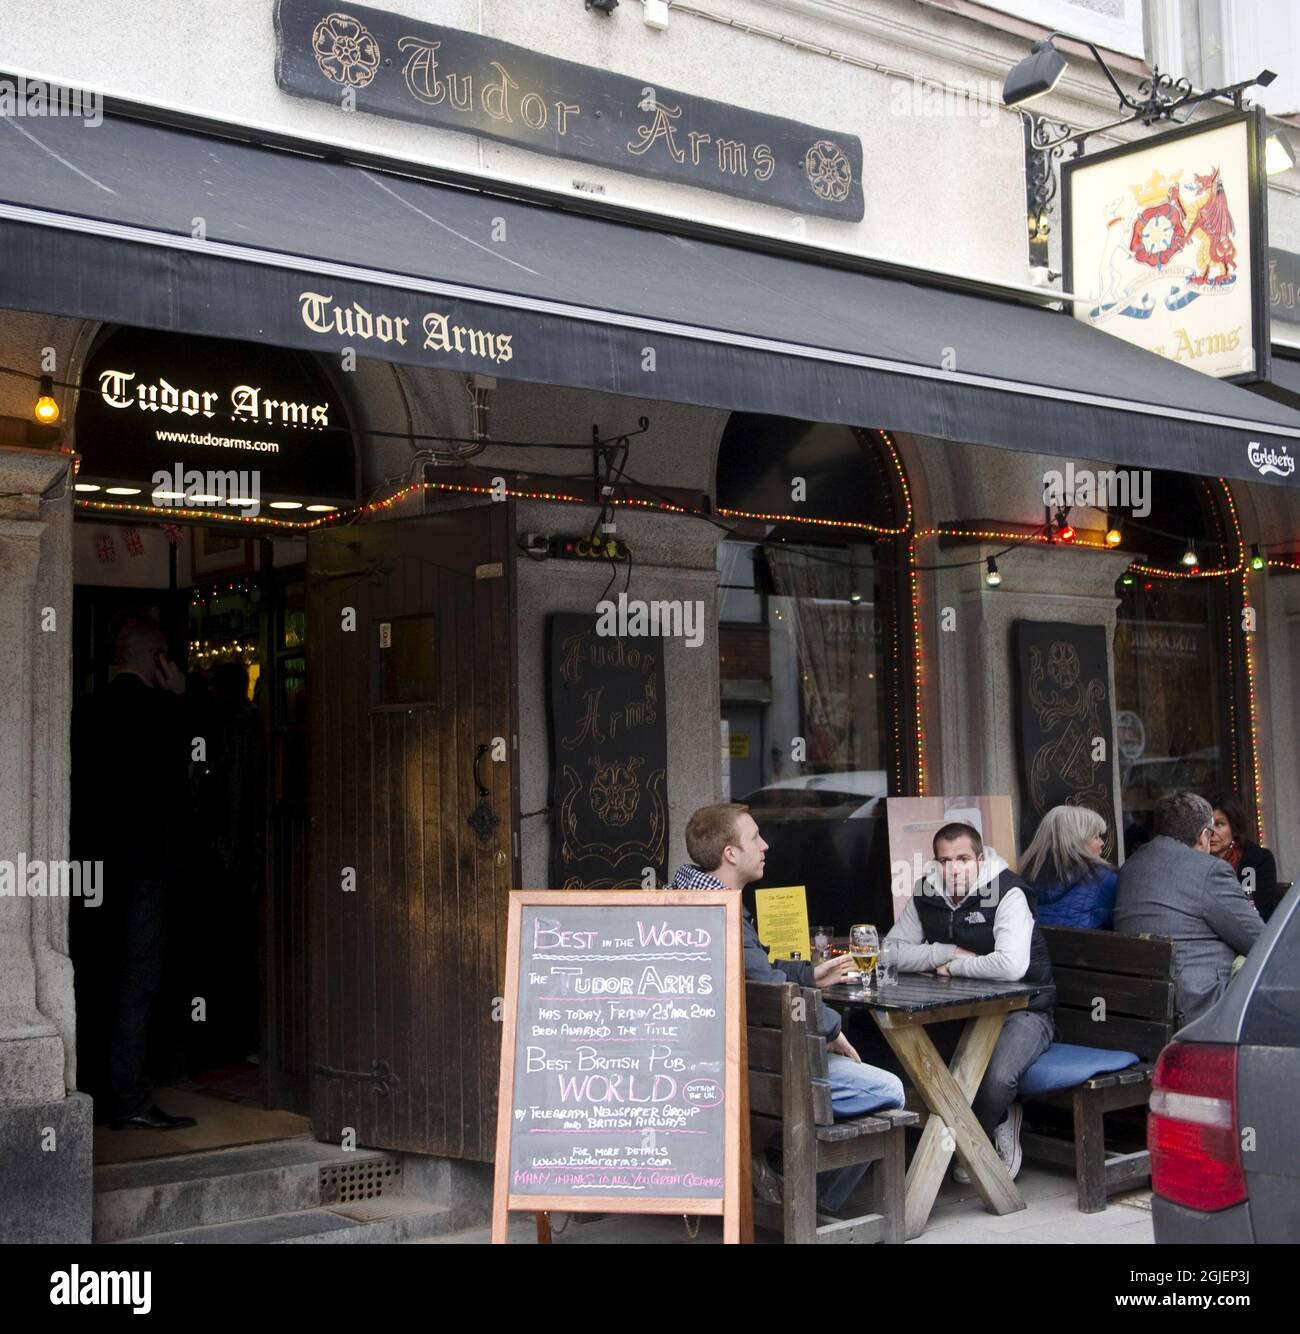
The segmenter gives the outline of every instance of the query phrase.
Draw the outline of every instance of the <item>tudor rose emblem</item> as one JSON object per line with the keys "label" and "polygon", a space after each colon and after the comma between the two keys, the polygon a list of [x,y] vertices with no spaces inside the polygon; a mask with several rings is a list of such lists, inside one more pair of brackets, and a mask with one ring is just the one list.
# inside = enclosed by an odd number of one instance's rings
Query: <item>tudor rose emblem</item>
{"label": "tudor rose emblem", "polygon": [[335,12],[323,18],[313,31],[312,45],[318,66],[326,77],[345,86],[364,87],[372,81],[380,63],[380,53],[377,41],[359,21],[346,14]]}
{"label": "tudor rose emblem", "polygon": [[805,156],[804,163],[806,175],[813,190],[821,199],[839,201],[847,198],[851,190],[853,177],[852,166],[847,156],[839,146],[831,140],[823,139],[812,144]]}

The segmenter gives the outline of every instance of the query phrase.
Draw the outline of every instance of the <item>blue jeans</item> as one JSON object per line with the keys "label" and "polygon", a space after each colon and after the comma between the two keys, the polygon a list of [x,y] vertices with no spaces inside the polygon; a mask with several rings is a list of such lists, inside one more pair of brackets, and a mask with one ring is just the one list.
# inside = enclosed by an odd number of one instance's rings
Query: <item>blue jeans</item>
{"label": "blue jeans", "polygon": [[[894,1073],[831,1052],[828,1056],[828,1070],[834,1116],[839,1119],[862,1116],[878,1110],[904,1107],[904,1085]],[[857,1164],[819,1173],[817,1196],[819,1209],[834,1213],[845,1205],[866,1172],[869,1164]]]}

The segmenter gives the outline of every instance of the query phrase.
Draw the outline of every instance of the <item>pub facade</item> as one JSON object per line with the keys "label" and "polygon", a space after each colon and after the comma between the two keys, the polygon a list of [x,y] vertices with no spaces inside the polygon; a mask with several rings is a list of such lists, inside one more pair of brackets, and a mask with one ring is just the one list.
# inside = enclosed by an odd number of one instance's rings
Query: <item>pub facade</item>
{"label": "pub facade", "polygon": [[[1096,806],[1120,861],[1144,836],[1151,807],[1180,788],[1240,796],[1285,878],[1300,861],[1300,325],[1287,303],[1287,253],[1300,252],[1300,174],[1263,179],[1263,139],[1293,133],[1286,101],[1200,104],[1191,125],[1237,117],[1161,179],[1114,162],[1169,126],[1124,122],[1088,136],[1081,157],[1043,158],[1003,97],[1005,76],[1049,29],[1062,28],[1104,50],[1109,69],[1135,98],[1153,57],[1189,37],[1070,2],[324,5],[306,0],[187,5],[166,29],[138,2],[102,14],[15,1],[0,41],[0,621],[9,685],[0,732],[0,1233],[13,1240],[106,1239],[126,1196],[136,1133],[97,1125],[94,894],[23,892],[17,867],[95,866],[107,811],[172,849],[168,963],[149,1043],[166,1106],[199,1124],[171,1133],[187,1153],[304,1136],[404,1165],[409,1181],[441,1172],[451,1205],[431,1228],[476,1221],[485,1208],[495,1120],[506,895],[511,888],[661,886],[683,860],[690,811],[709,801],[747,800],[772,847],[765,885],[806,884],[811,915],[840,929],[890,912],[886,805],[891,797],[1010,795],[1021,848],[1046,807],[1068,800]],[[166,830],[149,774],[120,755],[77,745],[78,718],[120,667],[121,625],[150,619],[169,642],[185,685],[185,807]],[[1076,130],[1115,120],[1114,91],[1084,50],[1034,111]],[[1174,234],[1193,263],[1183,288],[1145,284],[1108,297],[1107,280],[1154,236]],[[1231,268],[1213,200],[1238,217]],[[144,772],[139,802],[105,794]],[[200,1211],[154,1232],[225,1222]]]}

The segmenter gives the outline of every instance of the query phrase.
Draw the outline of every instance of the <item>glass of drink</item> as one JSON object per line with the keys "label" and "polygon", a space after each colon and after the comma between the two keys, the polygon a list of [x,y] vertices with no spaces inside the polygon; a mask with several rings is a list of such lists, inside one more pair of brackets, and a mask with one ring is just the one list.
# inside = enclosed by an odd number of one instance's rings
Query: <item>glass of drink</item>
{"label": "glass of drink", "polygon": [[898,984],[898,959],[896,943],[887,938],[881,947],[876,974],[878,987]]}
{"label": "glass of drink", "polygon": [[879,956],[879,936],[876,928],[870,924],[856,924],[851,927],[849,943],[850,953],[860,973],[860,990],[856,993],[858,998],[863,998],[869,995],[869,984]]}
{"label": "glass of drink", "polygon": [[828,926],[813,926],[811,930],[812,946],[811,957],[814,965],[825,961],[831,957],[831,939],[833,935],[833,928]]}

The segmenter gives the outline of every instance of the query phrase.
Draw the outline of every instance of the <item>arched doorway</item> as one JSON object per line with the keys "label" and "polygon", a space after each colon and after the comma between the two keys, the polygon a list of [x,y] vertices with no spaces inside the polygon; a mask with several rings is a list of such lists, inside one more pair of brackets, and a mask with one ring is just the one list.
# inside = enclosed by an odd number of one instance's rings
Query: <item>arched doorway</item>
{"label": "arched doorway", "polygon": [[727,793],[750,805],[770,845],[764,887],[805,884],[811,920],[843,928],[867,910],[888,921],[888,848],[883,799],[916,791],[915,688],[907,560],[911,512],[905,477],[893,442],[882,432],[753,414],[734,414],[721,441],[717,469],[717,505],[731,532],[719,545],[719,669]]}
{"label": "arched doorway", "polygon": [[1221,792],[1238,792],[1251,810],[1255,801],[1248,760],[1250,737],[1240,582],[1235,573],[1240,559],[1240,539],[1223,482],[1173,473],[1151,473],[1149,514],[1123,518],[1123,545],[1140,554],[1116,587],[1120,599],[1114,645],[1115,685],[1123,839],[1127,855],[1149,837],[1153,807],[1167,793],[1187,789],[1208,797]]}

